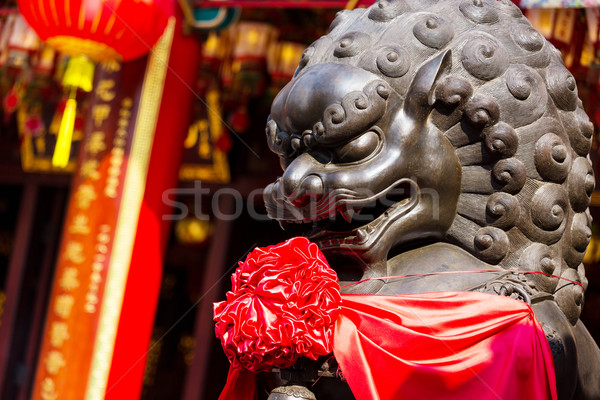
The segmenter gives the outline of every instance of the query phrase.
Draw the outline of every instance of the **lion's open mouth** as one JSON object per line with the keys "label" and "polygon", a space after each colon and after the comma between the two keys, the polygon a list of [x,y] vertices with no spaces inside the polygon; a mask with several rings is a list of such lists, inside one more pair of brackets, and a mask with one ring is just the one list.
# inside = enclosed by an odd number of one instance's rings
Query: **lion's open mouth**
{"label": "lion's open mouth", "polygon": [[301,210],[286,202],[278,201],[276,205],[272,202],[267,202],[267,207],[272,218],[275,214],[274,207],[285,207],[287,210],[277,210],[282,218],[277,218],[285,231],[296,236],[306,236],[316,243],[323,249],[343,247],[350,247],[358,249],[365,247],[369,247],[372,242],[377,239],[390,223],[414,208],[418,201],[419,189],[415,182],[409,179],[401,179],[388,188],[373,196],[365,198],[345,198],[336,202],[329,202],[330,207],[319,209],[319,205],[313,205],[313,209]]}

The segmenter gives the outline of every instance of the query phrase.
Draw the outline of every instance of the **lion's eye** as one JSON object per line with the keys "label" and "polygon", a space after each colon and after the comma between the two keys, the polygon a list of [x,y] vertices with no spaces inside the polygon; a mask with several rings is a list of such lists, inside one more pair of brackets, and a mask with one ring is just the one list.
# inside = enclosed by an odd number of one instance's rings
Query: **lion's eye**
{"label": "lion's eye", "polygon": [[377,132],[373,131],[369,131],[354,139],[348,143],[334,150],[335,160],[338,163],[351,163],[363,160],[369,157],[378,147],[380,142],[380,138]]}

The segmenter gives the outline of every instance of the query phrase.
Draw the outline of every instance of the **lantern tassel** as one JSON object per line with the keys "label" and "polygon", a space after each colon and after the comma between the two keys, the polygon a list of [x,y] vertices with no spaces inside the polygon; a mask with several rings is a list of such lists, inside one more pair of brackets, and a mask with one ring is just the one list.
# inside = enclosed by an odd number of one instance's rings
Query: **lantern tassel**
{"label": "lantern tassel", "polygon": [[70,156],[72,138],[75,122],[77,103],[74,93],[76,93],[76,89],[71,91],[71,96],[67,99],[57,138],[56,145],[52,160],[52,166],[59,168],[64,168],[67,166]]}
{"label": "lantern tassel", "polygon": [[52,160],[52,166],[59,168],[65,168],[69,161],[76,114],[77,104],[76,97],[78,88],[89,93],[92,89],[92,85],[94,73],[94,64],[90,59],[84,56],[77,56],[70,58],[62,82],[64,87],[70,88],[70,95],[66,102],[64,111],[58,133],[56,145]]}
{"label": "lantern tassel", "polygon": [[80,55],[72,57],[69,60],[62,81],[63,87],[75,87],[87,92],[91,92],[93,83],[94,71],[95,65],[88,57]]}

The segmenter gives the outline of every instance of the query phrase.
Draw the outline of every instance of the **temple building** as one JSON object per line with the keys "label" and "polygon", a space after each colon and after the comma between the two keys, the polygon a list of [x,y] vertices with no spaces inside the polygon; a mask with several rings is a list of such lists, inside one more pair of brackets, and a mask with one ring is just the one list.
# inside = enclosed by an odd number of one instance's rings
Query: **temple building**
{"label": "temple building", "polygon": [[[237,265],[254,249],[285,241],[293,234],[283,231],[264,205],[263,189],[283,174],[279,159],[269,147],[265,131],[274,98],[294,76],[306,47],[324,35],[340,10],[370,7],[373,0],[0,0],[0,400],[165,399],[181,400],[218,399],[227,379],[229,362],[214,331],[213,303],[224,300]],[[600,0],[513,0],[534,27],[558,49],[575,80],[583,108],[594,125],[590,156],[598,186],[600,146]],[[591,240],[583,261],[588,282],[581,318],[597,344],[600,338],[600,194],[597,188],[591,195],[590,212],[593,218]]]}

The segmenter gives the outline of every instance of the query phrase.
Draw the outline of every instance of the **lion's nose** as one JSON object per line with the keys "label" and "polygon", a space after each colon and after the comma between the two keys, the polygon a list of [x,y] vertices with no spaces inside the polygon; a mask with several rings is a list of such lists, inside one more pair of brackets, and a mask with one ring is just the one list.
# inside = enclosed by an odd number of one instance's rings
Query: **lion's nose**
{"label": "lion's nose", "polygon": [[290,203],[297,207],[302,207],[307,205],[311,200],[314,201],[321,198],[326,188],[323,179],[319,176],[319,172],[323,170],[323,164],[311,154],[307,153],[302,153],[289,164],[280,180],[280,194]]}
{"label": "lion's nose", "polygon": [[322,196],[324,191],[324,187],[322,179],[316,175],[309,175],[299,184],[298,190],[295,194],[293,198],[290,199],[293,205],[297,207],[303,207],[307,205],[312,201],[318,201]]}

